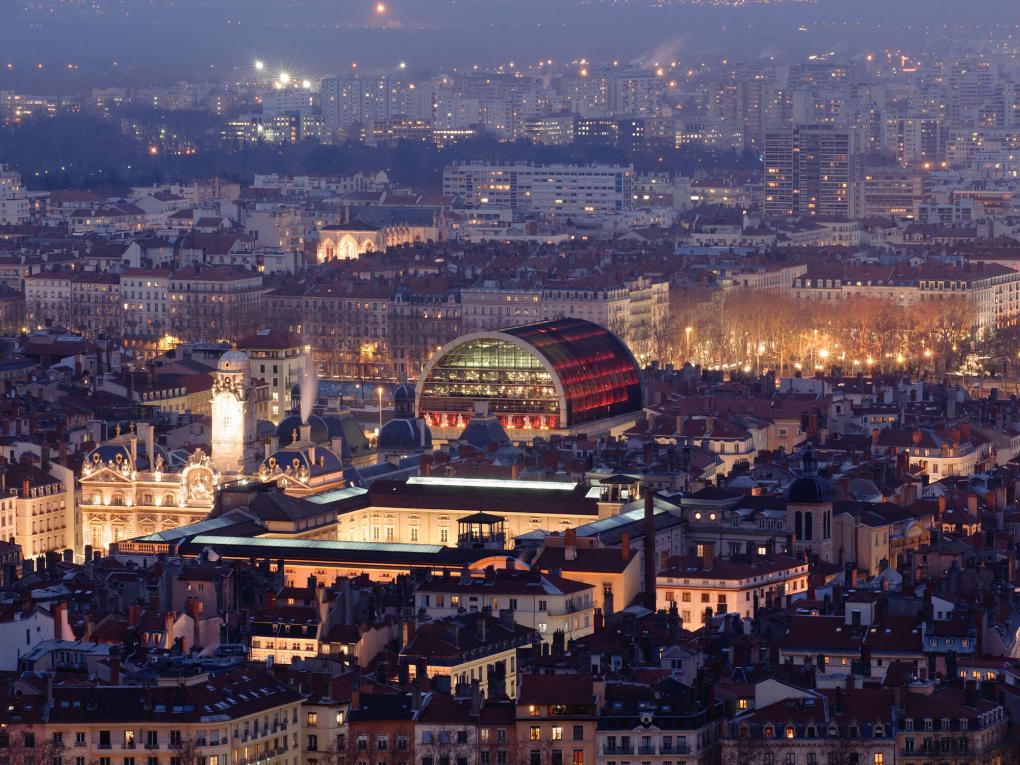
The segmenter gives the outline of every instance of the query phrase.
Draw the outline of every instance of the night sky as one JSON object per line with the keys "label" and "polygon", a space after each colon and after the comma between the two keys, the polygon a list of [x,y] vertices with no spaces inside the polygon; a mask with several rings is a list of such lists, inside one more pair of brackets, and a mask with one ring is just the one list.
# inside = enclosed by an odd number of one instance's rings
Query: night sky
{"label": "night sky", "polygon": [[540,58],[650,61],[657,57],[680,60],[687,66],[728,56],[745,60],[771,56],[792,61],[810,53],[837,50],[855,54],[872,47],[901,46],[911,51],[952,31],[980,40],[997,24],[1000,34],[1018,33],[1020,6],[1015,0],[819,0],[815,2],[750,3],[737,7],[699,3],[593,0],[395,0],[379,15],[375,1],[323,0],[40,0],[26,5],[10,0],[11,11],[0,11],[0,87],[48,87],[58,91],[97,83],[172,82],[187,78],[235,79],[246,74],[254,58],[312,77],[346,71],[356,59],[363,70],[389,71],[405,60],[411,73],[442,67],[536,61]]}

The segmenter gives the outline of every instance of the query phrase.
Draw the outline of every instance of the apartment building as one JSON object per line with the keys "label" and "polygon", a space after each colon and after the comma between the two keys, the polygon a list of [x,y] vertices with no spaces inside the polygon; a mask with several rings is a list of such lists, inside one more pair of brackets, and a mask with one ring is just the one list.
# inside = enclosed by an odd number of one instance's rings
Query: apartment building
{"label": "apartment building", "polygon": [[765,172],[764,191],[764,210],[767,215],[778,217],[803,217],[852,218],[860,216],[862,168],[861,134],[858,129],[827,124],[815,124],[770,131],[765,134],[764,149]]}
{"label": "apartment building", "polygon": [[202,761],[209,765],[244,765],[263,762],[269,765],[297,765],[301,760],[300,721],[301,695],[271,677],[263,670],[254,668],[213,674],[205,673],[162,681],[150,686],[57,685],[49,695],[10,695],[6,700],[5,728],[0,737],[11,749],[34,751],[35,756],[75,763],[158,765]]}
{"label": "apartment building", "polygon": [[445,167],[443,179],[443,194],[461,198],[471,208],[506,208],[518,215],[536,213],[552,218],[595,218],[619,213],[631,206],[634,171],[632,166],[551,164],[466,162]]}

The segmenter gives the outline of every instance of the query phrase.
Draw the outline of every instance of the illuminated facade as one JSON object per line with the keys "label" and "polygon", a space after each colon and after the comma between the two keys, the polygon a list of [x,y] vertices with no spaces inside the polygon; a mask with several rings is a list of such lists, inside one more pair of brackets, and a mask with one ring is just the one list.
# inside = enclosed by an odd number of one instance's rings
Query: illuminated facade
{"label": "illuminated facade", "polygon": [[320,263],[338,259],[357,259],[363,253],[383,251],[390,247],[439,239],[438,227],[404,224],[379,227],[356,220],[350,223],[320,227],[318,234],[317,259]]}
{"label": "illuminated facade", "polygon": [[428,362],[416,386],[417,411],[435,433],[447,438],[460,432],[470,420],[476,401],[484,401],[512,437],[526,437],[540,431],[567,429],[639,411],[642,403],[639,369],[629,350],[612,332],[594,323],[578,319],[560,319],[496,331],[467,334],[448,344]]}
{"label": "illuminated facade", "polygon": [[122,433],[119,426],[114,437],[97,446],[84,460],[80,481],[80,507],[84,544],[106,551],[114,542],[154,533],[204,520],[213,508],[216,487],[224,481],[250,475],[255,469],[256,451],[253,389],[250,384],[248,356],[238,351],[229,351],[223,355],[213,376],[211,456],[200,448],[189,453],[182,450],[169,451],[155,444],[154,427],[147,423],[138,423],[131,432]]}
{"label": "illuminated facade", "polygon": [[213,470],[208,456],[200,449],[189,456],[168,452],[153,444],[151,426],[142,423],[134,433],[120,433],[91,452],[82,465],[80,504],[84,543],[100,550],[109,549],[111,543],[153,533],[204,520],[213,507],[215,486],[220,476]]}
{"label": "illuminated facade", "polygon": [[212,402],[212,462],[216,469],[224,473],[246,473],[254,469],[256,457],[256,426],[254,396],[250,381],[248,355],[239,351],[228,351],[220,359],[213,377]]}

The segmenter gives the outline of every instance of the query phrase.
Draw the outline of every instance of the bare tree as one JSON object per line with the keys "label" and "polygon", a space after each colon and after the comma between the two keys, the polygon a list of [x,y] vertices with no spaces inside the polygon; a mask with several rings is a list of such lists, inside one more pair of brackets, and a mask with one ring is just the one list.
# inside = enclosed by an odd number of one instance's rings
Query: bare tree
{"label": "bare tree", "polygon": [[749,727],[742,727],[737,723],[733,723],[734,730],[733,735],[725,737],[722,742],[721,755],[722,765],[769,765],[774,761],[773,750],[770,744],[775,739],[767,739],[761,736],[756,736]]}
{"label": "bare tree", "polygon": [[431,760],[432,765],[462,765],[473,760],[475,742],[471,742],[470,725],[463,728],[439,728],[431,730],[431,740],[423,741],[416,743],[416,758],[419,763]]}
{"label": "bare tree", "polygon": [[197,765],[199,757],[199,749],[197,744],[194,739],[183,739],[171,747],[180,765]]}
{"label": "bare tree", "polygon": [[8,730],[8,746],[6,750],[7,765],[62,765],[66,762],[65,748],[62,742],[52,737],[46,739],[41,731],[33,731],[26,728]]}
{"label": "bare tree", "polygon": [[851,735],[848,729],[841,727],[838,731],[832,732],[826,736],[823,748],[824,756],[824,765],[861,765],[868,748],[864,744],[864,740],[856,735]]}

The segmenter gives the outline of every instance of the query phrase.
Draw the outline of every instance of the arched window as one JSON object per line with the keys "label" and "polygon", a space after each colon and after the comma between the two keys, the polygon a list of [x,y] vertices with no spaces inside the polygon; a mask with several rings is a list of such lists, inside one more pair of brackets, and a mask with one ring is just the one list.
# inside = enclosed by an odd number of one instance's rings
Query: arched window
{"label": "arched window", "polygon": [[125,506],[125,499],[123,495],[119,493],[116,493],[112,495],[110,504],[114,506]]}
{"label": "arched window", "polygon": [[150,506],[154,504],[154,496],[150,493],[145,493],[142,497],[142,503],[145,505],[150,505]]}
{"label": "arched window", "polygon": [[164,498],[163,504],[166,506],[173,506],[177,504],[175,496],[172,494],[166,494]]}
{"label": "arched window", "polygon": [[95,505],[99,505],[103,504],[103,498],[101,492],[93,492],[91,499],[91,504]]}
{"label": "arched window", "polygon": [[797,539],[803,539],[803,523],[802,512],[798,510],[795,514],[794,532]]}
{"label": "arched window", "polygon": [[813,514],[810,512],[806,512],[804,520],[804,530],[805,534],[804,539],[810,542],[813,538]]}

